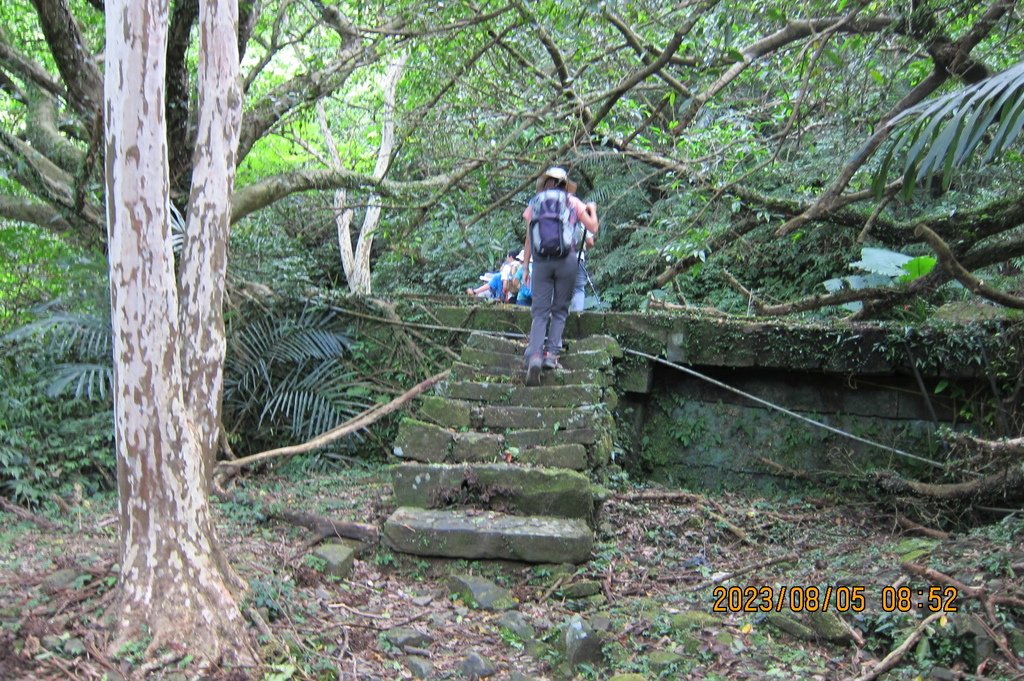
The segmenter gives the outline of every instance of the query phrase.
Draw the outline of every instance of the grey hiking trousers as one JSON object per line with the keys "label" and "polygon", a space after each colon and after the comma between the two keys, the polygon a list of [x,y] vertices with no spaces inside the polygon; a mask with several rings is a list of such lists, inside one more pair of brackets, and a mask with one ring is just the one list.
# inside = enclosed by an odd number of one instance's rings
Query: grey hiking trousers
{"label": "grey hiking trousers", "polygon": [[527,360],[533,355],[545,352],[557,356],[561,349],[563,333],[569,310],[569,306],[579,269],[576,253],[572,252],[564,258],[548,260],[534,259],[531,279],[532,299],[531,310],[532,322],[525,355]]}

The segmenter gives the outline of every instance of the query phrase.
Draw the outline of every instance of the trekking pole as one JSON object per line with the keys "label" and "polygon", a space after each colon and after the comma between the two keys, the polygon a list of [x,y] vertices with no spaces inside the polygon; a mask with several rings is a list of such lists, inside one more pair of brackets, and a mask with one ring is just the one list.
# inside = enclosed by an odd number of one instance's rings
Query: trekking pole
{"label": "trekking pole", "polygon": [[594,284],[584,263],[582,261],[578,264],[582,269],[589,284],[594,293],[595,298],[600,298],[599,294]]}

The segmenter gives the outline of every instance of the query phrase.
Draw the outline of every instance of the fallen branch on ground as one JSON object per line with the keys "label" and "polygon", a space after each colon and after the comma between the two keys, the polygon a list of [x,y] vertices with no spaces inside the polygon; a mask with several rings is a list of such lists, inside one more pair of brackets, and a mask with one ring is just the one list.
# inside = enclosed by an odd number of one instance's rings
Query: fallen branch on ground
{"label": "fallen branch on ground", "polygon": [[977,501],[996,497],[1002,501],[1018,498],[1024,490],[1024,466],[1017,464],[992,474],[968,481],[953,483],[927,483],[905,479],[892,471],[880,471],[874,475],[874,479],[885,491],[895,494],[903,494],[912,493],[920,496],[946,500],[969,499]]}
{"label": "fallen branch on ground", "polygon": [[36,515],[25,509],[0,496],[0,508],[12,514],[22,520],[26,520],[32,522],[42,529],[54,531],[60,529],[60,526],[52,522],[47,519]]}
{"label": "fallen branch on ground", "polygon": [[900,514],[896,514],[896,521],[899,526],[908,531],[917,533],[932,538],[940,540],[948,540],[951,536],[949,533],[939,530],[927,527],[915,522]]}
{"label": "fallen branch on ground", "polygon": [[283,456],[289,456],[314,450],[358,430],[365,428],[398,409],[448,376],[449,369],[423,381],[401,395],[383,405],[377,405],[361,413],[352,419],[302,444],[278,448],[230,461],[222,461],[218,463],[213,476],[215,485],[221,485],[236,474],[244,466]]}
{"label": "fallen branch on ground", "polygon": [[286,511],[278,511],[269,514],[273,517],[295,525],[307,528],[316,534],[316,538],[310,541],[314,544],[324,539],[332,537],[343,537],[357,540],[371,544],[379,543],[379,530],[377,526],[346,521],[335,520],[321,516],[305,513]]}
{"label": "fallen branch on ground", "polygon": [[927,627],[933,622],[945,614],[941,612],[936,612],[925,618],[905,640],[870,670],[849,681],[871,681],[896,666],[906,653],[915,646]]}
{"label": "fallen branch on ground", "polygon": [[995,606],[1002,605],[1017,608],[1024,608],[1024,599],[1014,596],[1007,596],[990,593],[986,588],[978,586],[969,586],[950,576],[928,567],[908,562],[903,562],[900,567],[907,573],[921,577],[931,582],[950,586],[956,589],[958,598],[978,599],[994,624],[998,625],[998,620],[995,615]]}

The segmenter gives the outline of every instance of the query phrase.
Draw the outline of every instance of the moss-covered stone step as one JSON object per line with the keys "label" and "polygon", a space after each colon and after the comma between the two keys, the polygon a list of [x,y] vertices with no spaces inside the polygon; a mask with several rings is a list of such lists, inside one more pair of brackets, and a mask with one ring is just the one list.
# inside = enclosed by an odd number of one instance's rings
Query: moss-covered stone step
{"label": "moss-covered stone step", "polygon": [[593,421],[601,418],[604,412],[603,405],[574,405],[551,407],[498,405],[494,406],[453,399],[441,396],[432,395],[420,398],[419,416],[424,420],[450,429],[526,429],[561,428],[570,429],[584,426]]}
{"label": "moss-covered stone step", "polygon": [[486,406],[474,409],[472,415],[472,424],[478,428],[507,430],[508,429],[574,429],[588,426],[603,418],[603,408],[598,406],[566,407],[543,407]]}
{"label": "moss-covered stone step", "polygon": [[551,468],[561,468],[579,471],[588,470],[591,466],[587,447],[581,444],[560,444],[551,446],[531,447],[521,451],[517,449],[509,452],[510,459],[515,462]]}
{"label": "moss-covered stone step", "polygon": [[586,523],[577,519],[536,516],[511,516],[492,511],[458,511],[400,507],[384,523],[383,542],[393,550],[416,555],[471,559],[495,559],[542,563],[582,563],[590,558],[594,541],[593,533]]}
{"label": "moss-covered stone step", "polygon": [[525,341],[507,337],[490,335],[478,332],[473,332],[465,343],[465,347],[470,348],[514,355],[522,356],[525,350]]}
{"label": "moss-covered stone step", "polygon": [[417,419],[406,417],[400,422],[399,430],[393,445],[393,454],[400,459],[431,463],[474,462],[486,462],[502,460],[505,449],[504,437],[500,434],[471,431],[458,431]]}
{"label": "moss-covered stone step", "polygon": [[[509,372],[523,369],[524,356],[521,352],[517,354],[512,354],[480,348],[464,347],[460,357],[461,362],[474,366],[484,367],[488,369],[498,368]],[[601,370],[611,366],[612,358],[606,350],[575,351],[566,352],[559,354],[559,361],[563,368],[569,370],[589,369]]]}
{"label": "moss-covered stone step", "polygon": [[[501,366],[474,366],[460,361],[453,364],[450,376],[451,381],[473,381],[486,380],[490,382],[525,385],[525,370],[521,357],[518,364],[511,369]],[[611,383],[610,372],[593,369],[543,371],[541,378],[541,386],[564,385],[595,385],[607,388]]]}
{"label": "moss-covered stone step", "polygon": [[581,519],[591,523],[594,515],[594,501],[591,482],[586,476],[576,471],[534,467],[511,464],[468,464],[458,465],[440,464],[402,463],[392,467],[392,481],[396,505],[423,508],[465,507],[496,510],[519,515],[538,515]]}
{"label": "moss-covered stone step", "polygon": [[562,444],[578,444],[591,447],[600,441],[602,434],[598,428],[589,426],[570,430],[557,429],[537,429],[509,430],[503,434],[506,447],[522,450],[534,447],[550,446]]}
{"label": "moss-covered stone step", "polygon": [[[525,340],[503,336],[497,336],[479,332],[472,332],[465,345],[472,348],[522,356],[525,350]],[[606,335],[594,335],[579,339],[564,339],[566,353],[598,351],[604,351],[614,358],[619,358],[623,356],[621,348],[613,336]]]}
{"label": "moss-covered stone step", "polygon": [[539,390],[519,384],[472,381],[450,381],[438,391],[449,398],[495,405],[503,405],[533,407],[563,407],[569,405],[583,405],[600,403],[604,398],[604,390],[598,385],[553,385],[544,390]]}
{"label": "moss-covered stone step", "polygon": [[[471,431],[459,432],[409,417],[402,419],[392,452],[397,459],[427,463],[496,463],[506,460],[506,456],[513,462],[555,468],[564,468],[580,471],[588,470],[594,464],[601,465],[607,462],[609,450],[598,446],[600,442],[591,444],[589,448],[581,443],[564,443],[547,446],[528,445],[521,448],[507,444],[503,434]],[[520,437],[516,440],[523,444],[528,438]]]}
{"label": "moss-covered stone step", "polygon": [[615,338],[611,336],[598,334],[579,339],[575,339],[566,341],[567,350],[571,352],[580,352],[601,350],[607,353],[611,357],[615,359],[622,358],[624,354],[619,344]]}

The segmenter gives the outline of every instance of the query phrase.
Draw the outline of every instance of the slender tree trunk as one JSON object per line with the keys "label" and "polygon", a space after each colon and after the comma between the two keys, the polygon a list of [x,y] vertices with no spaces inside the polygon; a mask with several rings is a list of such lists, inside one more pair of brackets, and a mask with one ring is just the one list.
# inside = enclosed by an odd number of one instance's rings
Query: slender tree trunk
{"label": "slender tree trunk", "polygon": [[[353,211],[347,207],[347,194],[345,190],[336,190],[333,201],[341,261],[350,292],[357,295],[370,295],[372,282],[371,275],[370,258],[374,237],[378,227],[381,214],[380,197],[374,193],[370,195],[362,224],[353,248],[351,229]],[[383,178],[389,166],[395,141],[395,110],[396,88],[409,55],[404,52],[387,70],[383,88],[384,101],[381,137],[373,177],[377,179]],[[323,107],[318,108],[320,125],[331,156],[331,160],[335,169],[342,169],[343,163],[328,125]]]}
{"label": "slender tree trunk", "polygon": [[[230,200],[231,174],[222,165],[234,167],[229,130],[238,126],[230,87],[203,97],[204,142],[202,187],[192,194],[196,214],[190,218],[189,244],[182,267],[182,300],[175,277],[168,218],[169,183],[164,88],[168,12],[166,0],[106,0],[105,128],[107,207],[115,373],[114,405],[121,537],[120,597],[114,647],[146,634],[151,636],[150,653],[164,646],[186,651],[198,660],[246,663],[253,659],[245,628],[217,542],[210,513],[208,472],[217,433],[210,420],[218,413],[220,363],[223,356],[223,329],[218,327],[224,278],[216,274],[226,246],[225,207]],[[200,71],[228,69],[221,77],[233,84],[229,57],[220,51],[236,45],[229,27],[235,21],[234,4],[203,0],[201,12]],[[195,337],[188,336],[205,323],[214,327]]]}

